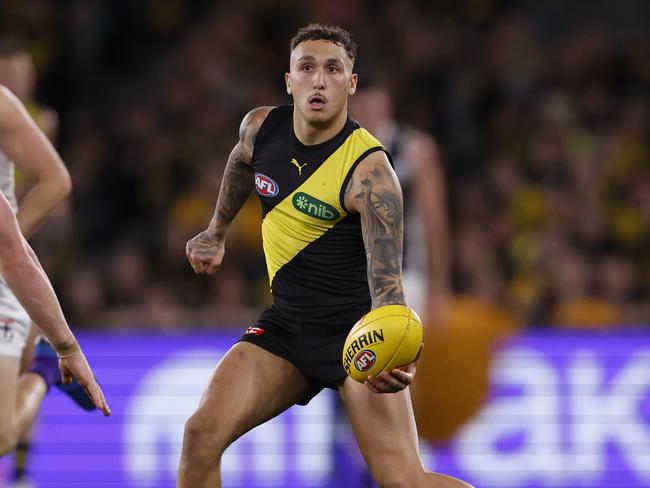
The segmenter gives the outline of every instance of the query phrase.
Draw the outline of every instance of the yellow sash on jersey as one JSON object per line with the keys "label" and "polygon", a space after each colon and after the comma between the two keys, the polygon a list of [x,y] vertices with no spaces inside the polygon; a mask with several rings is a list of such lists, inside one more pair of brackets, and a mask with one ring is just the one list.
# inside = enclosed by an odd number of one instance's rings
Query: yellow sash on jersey
{"label": "yellow sash on jersey", "polygon": [[[348,214],[341,206],[339,199],[341,188],[351,168],[364,153],[370,149],[382,147],[379,141],[362,127],[353,131],[335,151],[305,182],[267,213],[262,223],[263,246],[271,286],[277,272],[307,246],[319,238]],[[289,159],[285,164],[292,164]]]}

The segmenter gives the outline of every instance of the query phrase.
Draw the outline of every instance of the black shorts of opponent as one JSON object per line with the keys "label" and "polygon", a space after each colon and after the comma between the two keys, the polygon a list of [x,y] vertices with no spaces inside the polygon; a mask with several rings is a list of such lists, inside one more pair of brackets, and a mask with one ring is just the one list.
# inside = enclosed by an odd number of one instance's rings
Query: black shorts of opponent
{"label": "black shorts of opponent", "polygon": [[335,315],[324,318],[305,318],[284,314],[272,306],[263,312],[256,324],[245,331],[240,340],[252,343],[290,362],[305,376],[309,383],[308,391],[303,399],[296,404],[305,405],[324,388],[331,388],[336,390],[346,377],[342,364],[342,353],[345,340],[351,328],[368,311],[362,309],[356,312]]}

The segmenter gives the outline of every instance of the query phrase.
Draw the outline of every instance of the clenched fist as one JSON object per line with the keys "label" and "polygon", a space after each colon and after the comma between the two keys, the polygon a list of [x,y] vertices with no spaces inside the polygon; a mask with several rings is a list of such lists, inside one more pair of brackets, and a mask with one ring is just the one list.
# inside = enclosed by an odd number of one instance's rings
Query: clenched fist
{"label": "clenched fist", "polygon": [[191,265],[195,273],[211,275],[214,274],[221,263],[225,252],[225,245],[224,238],[217,237],[208,230],[204,230],[186,243],[186,254]]}

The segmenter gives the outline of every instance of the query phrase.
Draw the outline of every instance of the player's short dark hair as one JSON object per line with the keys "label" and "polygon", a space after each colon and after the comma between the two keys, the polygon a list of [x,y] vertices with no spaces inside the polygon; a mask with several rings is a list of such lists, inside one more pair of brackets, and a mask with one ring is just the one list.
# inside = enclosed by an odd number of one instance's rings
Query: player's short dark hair
{"label": "player's short dark hair", "polygon": [[290,50],[293,51],[297,45],[305,41],[314,40],[325,40],[336,44],[344,48],[349,58],[354,64],[357,54],[357,45],[348,31],[338,26],[316,23],[312,23],[299,29],[295,36],[291,39],[290,46]]}

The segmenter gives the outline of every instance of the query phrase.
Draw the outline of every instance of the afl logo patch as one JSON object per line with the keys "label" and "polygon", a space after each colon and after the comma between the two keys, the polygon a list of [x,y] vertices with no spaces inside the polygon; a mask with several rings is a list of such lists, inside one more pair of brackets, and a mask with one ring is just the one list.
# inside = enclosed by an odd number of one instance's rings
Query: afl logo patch
{"label": "afl logo patch", "polygon": [[255,173],[255,181],[256,189],[259,194],[263,196],[269,197],[273,197],[277,195],[279,191],[279,188],[276,182],[271,178],[265,175],[260,173]]}
{"label": "afl logo patch", "polygon": [[354,360],[354,364],[356,369],[361,372],[366,372],[372,368],[376,361],[376,354],[371,350],[366,349],[361,351],[355,356]]}

